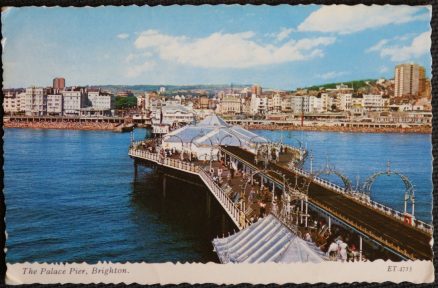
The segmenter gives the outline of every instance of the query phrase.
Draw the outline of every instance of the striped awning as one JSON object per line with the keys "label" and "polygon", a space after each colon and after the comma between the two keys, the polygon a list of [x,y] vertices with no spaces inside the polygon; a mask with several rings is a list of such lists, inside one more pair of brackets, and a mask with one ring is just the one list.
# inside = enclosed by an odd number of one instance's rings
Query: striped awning
{"label": "striped awning", "polygon": [[313,243],[305,241],[299,237],[290,230],[273,215],[269,215],[244,229],[228,237],[222,238],[217,238],[212,241],[214,249],[218,256],[221,263],[262,263],[271,262],[282,263],[305,262],[319,263],[327,259],[324,254]]}

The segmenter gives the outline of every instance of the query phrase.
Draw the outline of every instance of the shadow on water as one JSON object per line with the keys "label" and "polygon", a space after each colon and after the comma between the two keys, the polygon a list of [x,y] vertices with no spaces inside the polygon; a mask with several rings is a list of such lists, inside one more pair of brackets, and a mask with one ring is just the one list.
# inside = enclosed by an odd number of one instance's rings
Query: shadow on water
{"label": "shadow on water", "polygon": [[155,234],[154,238],[161,238],[156,243],[156,256],[147,255],[147,259],[153,262],[179,261],[188,262],[218,262],[218,258],[213,251],[212,240],[216,237],[233,232],[233,226],[225,216],[226,222],[224,227],[222,222],[224,212],[217,202],[211,197],[210,215],[208,215],[207,198],[208,188],[192,185],[166,176],[166,190],[163,194],[163,174],[149,167],[138,166],[138,174],[136,178],[133,177],[131,202],[133,207],[133,217],[142,232],[149,238],[152,226]]}

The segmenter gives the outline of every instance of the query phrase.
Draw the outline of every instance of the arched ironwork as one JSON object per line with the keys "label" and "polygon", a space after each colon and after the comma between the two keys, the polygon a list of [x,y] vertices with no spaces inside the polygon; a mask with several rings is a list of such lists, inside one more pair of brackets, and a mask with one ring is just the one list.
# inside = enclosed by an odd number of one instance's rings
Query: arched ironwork
{"label": "arched ironwork", "polygon": [[289,133],[287,137],[290,139],[297,141],[299,145],[299,148],[304,148],[303,142],[297,138],[291,135],[293,134]]}
{"label": "arched ironwork", "polygon": [[344,185],[345,190],[346,192],[350,192],[354,189],[352,189],[352,184],[349,178],[345,175],[339,171],[334,168],[335,167],[330,167],[327,165],[324,169],[317,171],[314,173],[312,173],[314,178],[317,177],[319,177],[321,175],[334,175],[341,179]]}
{"label": "arched ironwork", "polygon": [[[282,173],[278,171],[270,169],[259,169],[261,170],[252,171],[254,172],[250,173],[249,179],[253,179],[254,176],[260,175],[261,179],[264,178],[268,178],[270,172],[274,173],[281,177],[282,179],[283,193],[287,193],[291,196],[300,196],[297,198],[301,198],[304,197],[303,192],[302,194],[301,190],[297,189],[286,179],[285,174]],[[247,185],[252,181],[246,181],[246,182],[243,188],[243,191],[246,191]]]}
{"label": "arched ironwork", "polygon": [[390,169],[390,165],[388,162],[388,167],[386,171],[377,172],[368,177],[362,186],[361,192],[371,198],[371,190],[374,183],[377,178],[385,175],[389,176],[393,176],[393,175],[397,176],[401,179],[404,184],[405,188],[404,199],[404,213],[407,213],[407,205],[409,200],[412,205],[411,215],[414,216],[415,208],[415,194],[414,187],[412,183],[406,175],[404,175],[397,171],[393,171]]}
{"label": "arched ironwork", "polygon": [[[220,147],[222,145],[222,141],[227,138],[232,138],[232,137],[236,138],[239,142],[239,145],[241,148],[242,144],[242,143],[239,137],[238,137],[232,133],[230,133],[224,136],[218,141]],[[226,143],[225,146],[227,146]]]}

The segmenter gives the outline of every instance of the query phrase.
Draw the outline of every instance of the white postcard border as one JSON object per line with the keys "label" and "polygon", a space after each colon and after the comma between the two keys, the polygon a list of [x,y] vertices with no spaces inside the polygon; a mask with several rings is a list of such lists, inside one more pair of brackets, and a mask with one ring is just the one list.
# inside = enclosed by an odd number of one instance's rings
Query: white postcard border
{"label": "white postcard border", "polygon": [[378,260],[373,262],[335,262],[311,263],[278,264],[274,263],[260,264],[223,264],[209,263],[205,264],[199,263],[194,264],[168,263],[157,264],[137,263],[113,263],[101,262],[97,264],[75,263],[62,264],[40,263],[25,263],[7,264],[6,283],[12,285],[40,283],[45,284],[67,283],[80,284],[102,283],[109,284],[123,283],[128,284],[134,283],[143,284],[178,284],[182,283],[197,284],[205,283],[226,284],[248,283],[253,284],[320,283],[384,282],[388,281],[396,283],[404,282],[421,283],[434,283],[434,267],[432,261],[407,261],[397,262]]}

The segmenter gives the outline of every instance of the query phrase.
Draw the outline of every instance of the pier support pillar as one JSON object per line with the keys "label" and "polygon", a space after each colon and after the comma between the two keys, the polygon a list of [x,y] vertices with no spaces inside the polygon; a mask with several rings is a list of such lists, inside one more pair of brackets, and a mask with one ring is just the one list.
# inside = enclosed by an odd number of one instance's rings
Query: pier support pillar
{"label": "pier support pillar", "polygon": [[362,236],[359,236],[359,261],[362,261],[362,253],[363,245]]}
{"label": "pier support pillar", "polygon": [[167,180],[165,175],[163,175],[163,185],[162,189],[163,187],[162,192],[163,198],[167,197],[166,196],[166,184]]}
{"label": "pier support pillar", "polygon": [[301,199],[300,208],[300,224],[303,224],[303,214],[304,210],[303,203],[304,205],[303,200],[304,199]]}
{"label": "pier support pillar", "polygon": [[211,216],[211,196],[209,191],[206,191],[207,195],[206,193],[206,213],[208,218],[212,217]]}
{"label": "pier support pillar", "polygon": [[331,218],[329,215],[328,220],[328,229],[331,234]]}
{"label": "pier support pillar", "polygon": [[305,226],[307,229],[308,225],[308,200],[306,196],[305,207]]}
{"label": "pier support pillar", "polygon": [[221,228],[222,234],[225,234],[226,230],[226,217],[224,213],[222,213],[221,218]]}
{"label": "pier support pillar", "polygon": [[136,180],[138,175],[138,165],[136,160],[134,160],[134,180]]}

